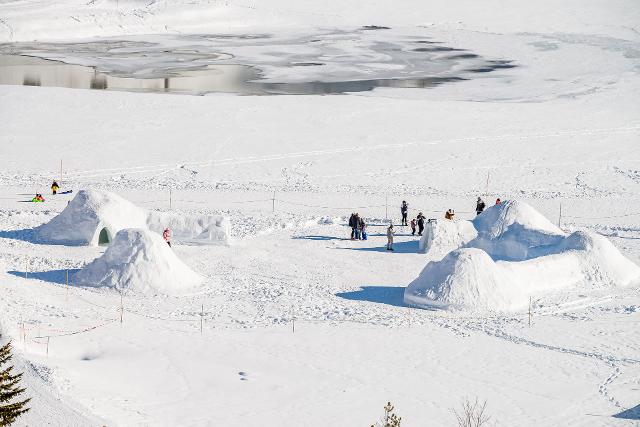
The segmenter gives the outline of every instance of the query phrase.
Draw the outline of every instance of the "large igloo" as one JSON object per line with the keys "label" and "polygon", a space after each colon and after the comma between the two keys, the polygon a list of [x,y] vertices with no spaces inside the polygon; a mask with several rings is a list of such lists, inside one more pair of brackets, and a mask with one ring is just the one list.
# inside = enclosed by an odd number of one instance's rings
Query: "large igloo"
{"label": "large igloo", "polygon": [[228,219],[224,216],[208,215],[187,215],[183,213],[151,211],[137,206],[116,194],[110,192],[97,190],[80,190],[60,214],[47,223],[35,229],[37,239],[44,243],[71,245],[92,245],[109,244],[118,231],[127,228],[141,228],[160,233],[167,227],[171,229],[174,241],[186,243],[229,243],[230,228]]}
{"label": "large igloo", "polygon": [[145,229],[123,229],[117,233],[112,244],[106,250],[103,255],[88,264],[72,277],[73,283],[83,286],[108,287],[120,290],[148,294],[175,294],[194,288],[202,282],[203,277],[194,272],[176,256],[174,252],[167,244],[160,235]]}
{"label": "large igloo", "polygon": [[[527,306],[530,297],[561,289],[571,288],[585,290],[607,287],[626,286],[640,283],[640,268],[628,259],[605,237],[588,231],[577,231],[571,234],[565,233],[530,206],[521,202],[512,201],[489,208],[472,222],[478,236],[466,242],[460,240],[457,245],[441,238],[452,249],[443,259],[429,262],[417,278],[407,286],[404,296],[405,303],[415,306],[467,310],[491,310],[508,311],[517,310]],[[441,246],[432,246],[433,250],[442,250]]]}

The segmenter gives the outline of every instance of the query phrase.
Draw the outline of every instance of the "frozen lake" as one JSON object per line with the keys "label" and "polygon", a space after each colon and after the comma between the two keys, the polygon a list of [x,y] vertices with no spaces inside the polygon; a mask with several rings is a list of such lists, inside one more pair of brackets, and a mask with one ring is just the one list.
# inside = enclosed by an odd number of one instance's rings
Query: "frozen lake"
{"label": "frozen lake", "polygon": [[138,36],[128,40],[105,39],[71,43],[17,43],[0,45],[0,84],[97,89],[200,94],[220,92],[247,95],[291,94],[333,94],[368,91],[381,87],[408,88],[427,88],[486,75],[497,70],[516,67],[510,60],[486,58],[457,46],[449,46],[425,36],[405,36],[377,29],[363,28],[352,32],[336,31],[324,32],[307,37],[277,37],[270,35],[225,36],[221,35]]}

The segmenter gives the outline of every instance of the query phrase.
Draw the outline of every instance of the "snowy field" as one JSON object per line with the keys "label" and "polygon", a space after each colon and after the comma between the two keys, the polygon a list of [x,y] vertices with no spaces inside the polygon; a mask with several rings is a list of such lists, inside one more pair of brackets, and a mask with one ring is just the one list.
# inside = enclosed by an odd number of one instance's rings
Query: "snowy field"
{"label": "snowy field", "polygon": [[[429,261],[407,227],[396,227],[395,252],[385,251],[387,218],[399,224],[401,200],[410,202],[409,219],[421,211],[429,218],[440,218],[451,207],[460,219],[474,219],[475,198],[525,201],[564,231],[587,230],[607,237],[630,261],[640,264],[640,7],[635,1],[499,2],[398,2],[172,1],[74,1],[0,0],[0,55],[25,54],[90,67],[114,78],[157,78],[167,72],[198,70],[215,64],[253,66],[263,83],[297,84],[458,76],[464,78],[425,88],[380,87],[348,94],[251,96],[239,90],[193,95],[0,85],[0,328],[14,342],[18,367],[23,371],[33,407],[18,425],[350,426],[375,424],[388,400],[394,403],[404,426],[451,426],[464,398],[486,400],[492,426],[627,426],[640,425],[640,284],[618,289],[598,284],[535,295],[529,312],[419,310],[404,304],[404,291]],[[72,283],[77,272],[105,252],[106,247],[49,245],[39,242],[34,228],[54,219],[81,188],[112,191],[142,208],[179,215],[224,215],[230,220],[230,245],[173,244],[174,255],[204,279],[202,285],[179,294],[124,292]],[[369,222],[369,240],[349,241],[348,217],[357,211]],[[63,163],[62,190],[74,189],[74,194],[51,196],[49,187]],[[464,51],[415,51],[421,40]],[[515,67],[472,73],[490,61],[507,61]],[[37,191],[46,197],[46,203],[28,203]]]}

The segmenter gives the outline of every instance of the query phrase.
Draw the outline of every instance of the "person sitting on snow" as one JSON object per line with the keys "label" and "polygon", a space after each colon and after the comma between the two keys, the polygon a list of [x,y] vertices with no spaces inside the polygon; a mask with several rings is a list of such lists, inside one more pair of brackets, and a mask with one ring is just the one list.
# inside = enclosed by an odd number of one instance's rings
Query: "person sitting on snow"
{"label": "person sitting on snow", "polygon": [[41,194],[37,193],[36,193],[35,197],[32,200],[32,202],[44,202],[45,200]]}
{"label": "person sitting on snow", "polygon": [[497,197],[496,202],[495,204],[497,205],[501,204],[501,200],[502,199],[498,198]]}
{"label": "person sitting on snow", "polygon": [[170,248],[171,246],[170,240],[171,236],[171,232],[169,228],[165,228],[162,235],[164,239],[167,243]]}
{"label": "person sitting on snow", "polygon": [[59,187],[58,183],[54,180],[51,186],[52,194],[55,195],[56,195],[59,188]]}
{"label": "person sitting on snow", "polygon": [[454,218],[455,213],[454,212],[452,209],[448,209],[445,214],[445,219],[453,220]]}

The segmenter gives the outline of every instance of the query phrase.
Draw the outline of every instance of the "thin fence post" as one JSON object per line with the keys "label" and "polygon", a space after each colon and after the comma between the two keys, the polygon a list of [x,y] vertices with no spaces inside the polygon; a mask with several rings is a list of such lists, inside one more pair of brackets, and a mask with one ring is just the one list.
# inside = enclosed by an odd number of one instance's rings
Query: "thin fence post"
{"label": "thin fence post", "polygon": [[490,175],[490,171],[488,171],[487,174],[486,182],[485,195],[487,195],[489,194],[488,190],[489,186]]}
{"label": "thin fence post", "polygon": [[529,319],[528,323],[529,327],[531,327],[532,313],[532,298],[530,295],[529,302],[528,319]]}
{"label": "thin fence post", "polygon": [[49,347],[50,337],[48,336],[47,335],[46,351],[46,355],[48,358],[49,354]]}
{"label": "thin fence post", "polygon": [[275,212],[275,205],[276,195],[276,191],[274,190],[272,201],[272,212]]}
{"label": "thin fence post", "polygon": [[200,331],[202,334],[203,330],[203,320],[204,312],[203,303],[201,307],[200,324]]}
{"label": "thin fence post", "polygon": [[69,282],[69,272],[67,268],[66,273],[66,285],[65,290],[66,288],[65,300],[68,301]]}
{"label": "thin fence post", "polygon": [[292,317],[292,333],[295,333],[295,314],[293,310],[293,308],[291,313],[292,315],[291,319]]}
{"label": "thin fence post", "polygon": [[559,228],[561,228],[562,209],[562,202],[560,202],[559,209],[558,227]]}
{"label": "thin fence post", "polygon": [[386,193],[385,196],[385,220],[389,221],[388,220],[388,193]]}
{"label": "thin fence post", "polygon": [[170,186],[169,191],[169,209],[172,210],[172,189]]}

